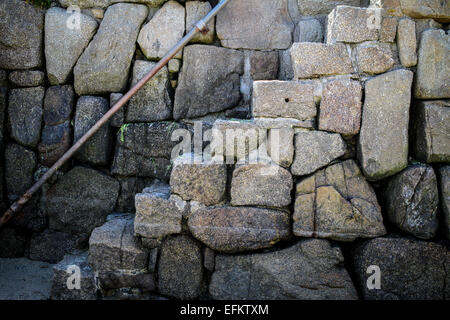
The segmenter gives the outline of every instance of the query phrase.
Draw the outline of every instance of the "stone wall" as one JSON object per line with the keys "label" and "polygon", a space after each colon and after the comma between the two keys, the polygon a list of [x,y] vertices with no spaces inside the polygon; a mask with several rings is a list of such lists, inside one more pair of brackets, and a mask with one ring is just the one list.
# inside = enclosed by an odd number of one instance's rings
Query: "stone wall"
{"label": "stone wall", "polygon": [[[449,299],[450,169],[450,7],[448,1],[390,0],[232,0],[213,21],[176,56],[53,177],[0,234],[0,257],[21,257],[54,263],[53,299],[145,298],[208,299]],[[218,1],[112,0],[58,0],[45,10],[19,0],[3,0],[0,4],[0,206],[2,210],[19,197],[132,86],[137,83],[188,30],[215,5]],[[67,267],[74,264],[81,267],[81,290],[66,289]],[[380,271],[381,286],[368,278]],[[240,140],[245,148],[235,148]]]}

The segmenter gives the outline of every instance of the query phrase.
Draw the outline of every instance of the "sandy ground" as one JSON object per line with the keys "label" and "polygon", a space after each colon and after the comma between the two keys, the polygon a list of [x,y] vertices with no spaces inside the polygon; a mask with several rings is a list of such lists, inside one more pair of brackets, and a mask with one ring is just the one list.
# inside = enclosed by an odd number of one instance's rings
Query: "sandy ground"
{"label": "sandy ground", "polygon": [[0,258],[0,300],[40,300],[49,299],[53,272],[52,264],[37,261],[33,261],[25,258],[16,258],[12,259],[6,258]]}

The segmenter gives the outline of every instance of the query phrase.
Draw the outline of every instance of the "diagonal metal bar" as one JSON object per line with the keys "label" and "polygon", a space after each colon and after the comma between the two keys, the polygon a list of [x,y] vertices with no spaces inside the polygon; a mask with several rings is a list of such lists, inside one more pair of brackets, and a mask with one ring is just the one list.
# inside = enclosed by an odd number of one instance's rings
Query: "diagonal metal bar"
{"label": "diagonal metal bar", "polygon": [[42,176],[32,187],[28,189],[22,197],[12,204],[8,210],[3,215],[0,219],[0,228],[6,224],[31,198],[54,173],[78,151],[83,144],[97,132],[101,127],[107,123],[109,119],[129,101],[134,94],[140,89],[182,49],[199,32],[205,32],[207,29],[207,23],[231,0],[221,0],[204,18],[197,22],[194,28],[188,33],[152,68],[147,75],[143,78],[124,95],[97,123],[90,129]]}

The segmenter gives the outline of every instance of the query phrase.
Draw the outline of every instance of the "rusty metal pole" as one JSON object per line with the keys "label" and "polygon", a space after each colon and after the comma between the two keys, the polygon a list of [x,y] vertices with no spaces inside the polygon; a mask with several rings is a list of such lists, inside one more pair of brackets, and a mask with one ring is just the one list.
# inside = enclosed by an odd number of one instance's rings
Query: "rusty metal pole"
{"label": "rusty metal pole", "polygon": [[8,222],[31,198],[50,177],[67,161],[78,151],[83,144],[99,130],[102,126],[106,124],[111,117],[127,103],[136,92],[140,89],[182,49],[199,32],[205,33],[208,32],[207,24],[230,0],[221,0],[205,17],[196,23],[195,27],[180,40],[149,72],[149,73],[134,86],[85,134],[29,189],[25,193],[22,197],[12,204],[8,210],[3,215],[0,219],[0,228]]}

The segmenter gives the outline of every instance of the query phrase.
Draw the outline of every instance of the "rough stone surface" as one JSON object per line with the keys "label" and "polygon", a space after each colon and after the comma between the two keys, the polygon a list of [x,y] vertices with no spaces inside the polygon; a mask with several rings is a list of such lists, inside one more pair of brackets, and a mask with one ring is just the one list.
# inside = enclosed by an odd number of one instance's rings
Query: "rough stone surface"
{"label": "rough stone surface", "polygon": [[381,212],[375,193],[372,188],[366,181],[362,175],[357,164],[352,160],[347,160],[330,166],[311,177],[305,178],[297,184],[295,206],[294,204],[293,229],[294,235],[305,237],[317,236],[342,241],[352,241],[357,238],[367,238],[381,236],[386,233]]}
{"label": "rough stone surface", "polygon": [[112,219],[100,227],[94,229],[89,240],[89,256],[88,260],[91,267],[96,271],[116,271],[121,270],[142,271],[146,271],[148,259],[148,253],[138,240],[134,235],[133,220],[132,216],[125,216]]}
{"label": "rough stone surface", "polygon": [[333,160],[338,158],[344,155],[346,148],[346,144],[339,134],[334,134],[318,131],[302,131],[295,134],[295,153],[294,160],[291,167],[291,171],[293,175],[301,176],[309,174],[327,165]]}
{"label": "rough stone surface", "polygon": [[[448,272],[450,265],[449,251],[444,246],[430,242],[394,237],[372,239],[356,247],[354,254],[354,261],[357,278],[365,299],[374,300],[402,300],[406,299],[419,300],[437,300],[448,299],[450,293],[447,284],[449,279]],[[368,290],[366,283],[369,276],[366,272],[367,268],[372,265],[380,266],[381,274],[381,290]]]}
{"label": "rough stone surface", "polygon": [[199,45],[194,45],[184,48],[184,54],[183,66],[179,77],[179,83],[176,90],[173,116],[175,119],[188,118],[193,118],[205,115],[209,113],[221,111],[228,108],[233,107],[238,103],[240,96],[240,77],[243,73],[244,59],[243,53],[235,50],[211,46]]}
{"label": "rough stone surface", "polygon": [[362,45],[357,47],[356,56],[358,69],[360,73],[375,74],[379,74],[385,72],[394,66],[395,62],[392,52],[390,48],[375,44],[371,44],[367,45]]}
{"label": "rough stone surface", "polygon": [[[72,12],[57,7],[53,7],[46,11],[45,20],[45,51],[47,74],[50,84],[59,84],[66,83],[72,72],[73,67],[93,36],[96,30],[98,25],[95,19],[87,15],[81,14],[75,18],[80,19],[75,22]],[[71,25],[71,19],[74,20]],[[79,27],[75,23],[79,23]]]}
{"label": "rough stone surface", "polygon": [[327,43],[345,42],[348,43],[356,43],[373,40],[378,40],[379,34],[378,29],[369,23],[375,15],[376,11],[371,9],[346,6],[338,6],[328,15],[327,39]]}
{"label": "rough stone surface", "polygon": [[[212,8],[210,2],[192,1],[187,1],[186,4],[186,32],[188,32],[194,27],[196,23],[210,12]],[[215,18],[212,18],[207,25],[209,31],[205,34],[200,33],[195,36],[191,41],[197,43],[211,43],[214,41],[215,29]]]}
{"label": "rough stone surface", "polygon": [[0,3],[0,33],[2,35],[0,42],[0,68],[9,69],[28,69],[42,66],[43,60],[43,47],[44,17],[44,10],[20,0],[5,0]]}
{"label": "rough stone surface", "polygon": [[300,12],[303,16],[313,15],[326,14],[330,13],[337,5],[347,5],[352,6],[359,7],[361,3],[361,0],[298,0],[298,5]]}
{"label": "rough stone surface", "polygon": [[50,126],[45,125],[42,131],[41,140],[38,146],[39,162],[45,166],[50,167],[71,147],[72,143],[72,128],[68,120],[62,124]]}
{"label": "rough stone surface", "polygon": [[77,248],[79,239],[75,236],[70,234],[56,231],[47,230],[42,233],[33,235],[30,241],[30,244],[28,257],[32,260],[36,260],[43,261],[51,263],[57,263],[63,259],[65,254],[70,252]]}
{"label": "rough stone surface", "polygon": [[214,250],[222,252],[236,252],[260,249],[270,247],[279,241],[290,237],[290,223],[289,214],[283,211],[258,208],[244,207],[217,207],[215,208],[201,208],[193,212],[189,218],[188,224],[190,230],[194,237],[201,241]]}
{"label": "rough stone surface", "polygon": [[414,18],[420,18],[418,19],[427,18],[432,18],[438,21],[446,23],[450,22],[450,6],[447,1],[431,0],[400,0],[401,6],[403,13]]}
{"label": "rough stone surface", "polygon": [[315,117],[317,113],[314,97],[315,83],[311,81],[256,81],[253,85],[253,94],[252,111],[254,117],[266,117],[279,118],[277,117],[292,118],[302,120],[311,119]]}
{"label": "rough stone surface", "polygon": [[270,129],[268,134],[267,147],[268,154],[273,162],[285,168],[289,168],[293,161],[295,148],[294,147],[294,138],[295,130],[292,128],[277,128],[273,129]]}
{"label": "rough stone surface", "polygon": [[[251,254],[238,256],[216,255],[216,267],[211,280],[209,291],[214,299],[233,300],[270,300],[279,299],[283,300],[290,299],[310,300],[329,299],[335,300],[340,299],[346,300],[357,299],[357,294],[348,273],[342,265],[344,259],[341,251],[338,247],[334,247],[326,240],[313,239],[309,240],[303,240],[288,248],[270,253]],[[292,272],[295,270],[301,270],[301,272]]]}
{"label": "rough stone surface", "polygon": [[9,94],[8,117],[8,123],[10,127],[10,136],[16,141],[24,146],[35,147],[38,143],[40,139],[41,124],[42,120],[44,95],[45,91],[45,87],[32,87],[34,88],[12,89]]}
{"label": "rough stone surface", "polygon": [[88,8],[92,8],[92,10],[106,8],[114,3],[123,2],[140,3],[149,5],[149,7],[156,8],[160,7],[163,3],[168,0],[57,0],[64,8],[71,6],[71,5],[80,7],[82,9]]}
{"label": "rough stone surface", "polygon": [[[128,122],[149,122],[170,119],[172,114],[171,105],[171,101],[168,90],[169,86],[169,76],[167,67],[164,67],[141,89],[130,100],[127,107],[126,120]],[[152,62],[138,60],[134,62],[133,75],[131,86],[133,86],[147,74],[156,64]]]}
{"label": "rough stone surface", "polygon": [[418,60],[415,87],[415,97],[421,99],[427,99],[450,98],[450,35],[446,34],[444,30],[427,30],[422,33],[418,55]]}
{"label": "rough stone surface", "polygon": [[95,170],[82,167],[75,167],[67,173],[54,185],[49,189],[45,201],[46,210],[49,217],[49,225],[51,229],[68,232],[79,233],[89,233],[95,228],[100,225],[105,221],[106,217],[114,208],[119,192],[119,184],[116,180],[101,173]]}
{"label": "rough stone surface", "polygon": [[44,101],[43,119],[46,125],[57,125],[62,123],[70,119],[73,111],[75,100],[75,94],[72,86],[68,85],[63,86],[54,86],[47,88]]}
{"label": "rough stone surface", "polygon": [[404,67],[411,67],[417,65],[417,44],[416,35],[415,24],[414,20],[408,19],[402,19],[398,22],[397,37],[397,45],[399,52],[399,57],[401,62]]}
{"label": "rough stone surface", "polygon": [[194,240],[187,236],[178,236],[167,239],[163,242],[158,266],[158,283],[159,293],[174,297],[178,299],[193,299],[199,296],[202,290],[203,284],[203,271],[201,249],[199,244]]}
{"label": "rough stone surface", "polygon": [[361,130],[358,143],[358,156],[365,176],[371,180],[378,180],[392,175],[400,171],[406,167],[408,159],[408,130],[409,114],[413,73],[407,70],[397,70],[376,77],[367,81],[365,85],[365,100],[362,118]]}
{"label": "rough stone surface", "polygon": [[14,71],[9,74],[9,81],[14,85],[20,87],[30,87],[39,86],[44,84],[45,73],[41,71],[35,70],[26,70],[22,71]]}
{"label": "rough stone surface", "polygon": [[323,42],[323,31],[321,23],[318,19],[310,18],[300,20],[296,28],[294,36],[294,42]]}
{"label": "rough stone surface", "polygon": [[447,239],[450,239],[450,166],[448,165],[440,168],[439,170],[441,203],[441,208],[443,216],[442,220],[444,225],[443,228],[444,228]]}
{"label": "rough stone surface", "polygon": [[[183,36],[185,29],[185,9],[182,5],[175,1],[167,1],[160,10],[159,9],[149,22],[142,27],[137,40],[142,51],[147,58],[152,60],[162,58]],[[181,51],[176,56],[177,58],[181,58]]]}
{"label": "rough stone surface", "polygon": [[336,80],[328,82],[324,87],[320,106],[319,127],[320,130],[336,132],[347,135],[354,135],[358,133],[360,129],[362,98],[362,87],[359,82],[347,79],[342,80]]}
{"label": "rough stone surface", "polygon": [[[78,99],[74,121],[74,142],[77,142],[109,109],[109,104],[108,100],[102,97],[83,96]],[[81,161],[99,165],[104,165],[108,164],[112,140],[112,134],[110,126],[105,125],[98,130],[81,148],[76,154],[76,158]]]}
{"label": "rough stone surface", "polygon": [[450,101],[432,100],[434,101],[419,101],[414,105],[412,115],[412,129],[414,140],[413,147],[416,157],[421,160],[429,163],[438,162],[450,162],[450,152],[449,148],[450,138]]}
{"label": "rough stone surface", "polygon": [[98,284],[101,289],[105,290],[128,288],[141,289],[146,292],[155,290],[155,284],[154,275],[150,273],[144,273],[137,271],[99,271],[97,278]]}
{"label": "rough stone surface", "polygon": [[286,49],[292,44],[292,34],[294,26],[288,12],[288,0],[248,0],[246,1],[234,1],[230,3],[223,9],[219,12],[216,23],[217,35],[224,47],[262,50],[279,49]]}
{"label": "rough stone surface", "polygon": [[112,92],[120,92],[124,90],[127,84],[129,70],[135,49],[135,44],[139,29],[148,14],[148,10],[146,6],[132,4],[121,3],[110,6],[107,10],[104,17],[96,34],[86,49],[80,57],[74,69],[74,74],[75,90],[78,95],[93,94],[100,94]]}
{"label": "rough stone surface", "polygon": [[382,42],[386,42],[393,43],[396,37],[398,20],[396,17],[384,17],[381,23],[381,28],[379,32],[379,40]]}
{"label": "rough stone surface", "polygon": [[[97,297],[96,290],[95,275],[87,261],[87,253],[82,253],[80,254],[66,255],[63,260],[53,267],[53,278],[51,290],[51,298],[54,300],[95,300]],[[72,290],[68,289],[67,284],[69,277],[73,276],[73,271],[69,272],[67,271],[74,267],[74,266],[79,268],[81,277],[80,280],[80,290]]]}
{"label": "rough stone surface", "polygon": [[326,75],[331,75],[348,74],[353,72],[353,68],[349,55],[344,44],[332,44],[334,45],[318,43],[294,43],[291,49],[290,48],[293,69],[295,79],[308,78]]}
{"label": "rough stone surface", "polygon": [[16,228],[8,226],[4,226],[0,232],[0,258],[18,258],[23,257],[26,249],[28,245],[26,235],[20,231]]}
{"label": "rough stone surface", "polygon": [[[125,120],[125,111],[126,107],[124,105],[119,111],[114,114],[110,120],[110,125],[113,127],[119,128],[124,124]],[[111,108],[123,97],[123,93],[111,93],[109,97],[109,104]]]}
{"label": "rough stone surface", "polygon": [[175,160],[170,179],[170,185],[173,193],[178,195],[185,200],[194,200],[202,203],[206,205],[212,205],[220,203],[224,199],[226,184],[226,167],[224,164],[214,163],[193,163],[190,161],[183,158]]}
{"label": "rough stone surface", "polygon": [[293,182],[292,177],[289,171],[274,164],[268,164],[260,162],[255,164],[246,164],[237,166],[233,172],[231,187],[231,204],[235,206],[248,205],[257,205],[273,207],[284,207],[289,205],[291,201],[291,191],[293,187]]}
{"label": "rough stone surface", "polygon": [[34,152],[16,144],[8,144],[5,149],[5,176],[7,193],[10,200],[15,200],[21,196],[33,183],[33,175],[37,165],[37,160]]}
{"label": "rough stone surface", "polygon": [[250,51],[249,57],[250,61],[250,76],[253,81],[262,80],[272,80],[277,79],[279,64],[278,53],[275,51]]}
{"label": "rough stone surface", "polygon": [[386,210],[389,220],[400,229],[422,239],[428,239],[433,238],[436,234],[438,226],[438,221],[437,214],[439,197],[436,176],[431,166],[419,165],[412,165],[392,178],[388,183],[384,191],[384,197],[386,205]]}

